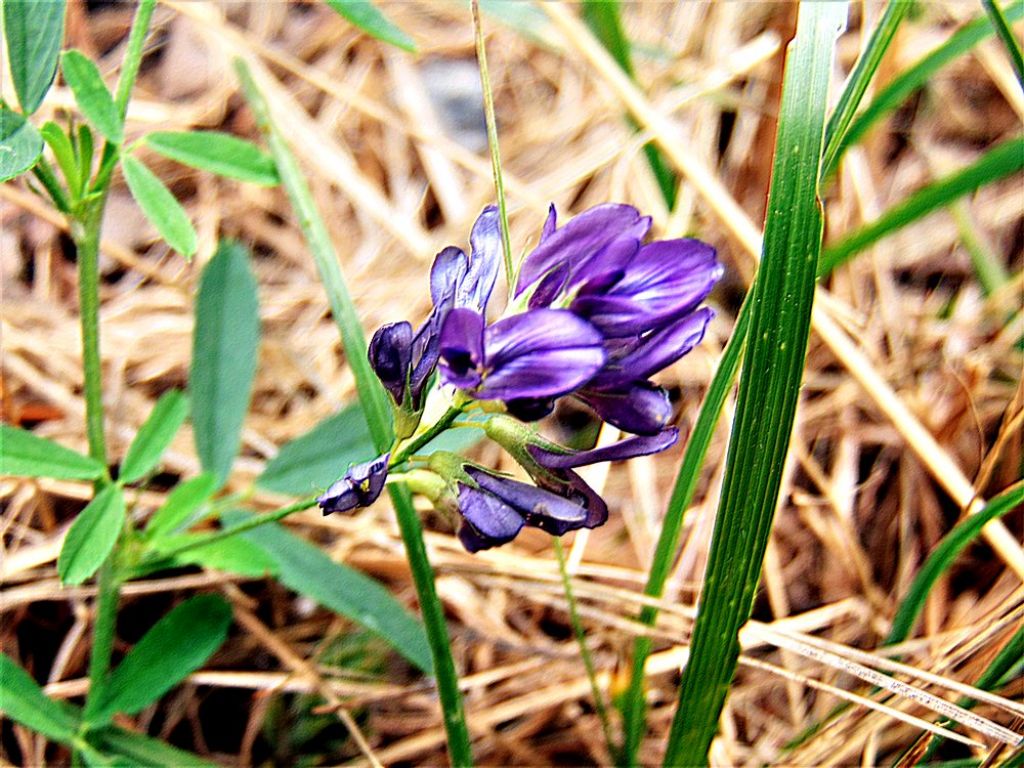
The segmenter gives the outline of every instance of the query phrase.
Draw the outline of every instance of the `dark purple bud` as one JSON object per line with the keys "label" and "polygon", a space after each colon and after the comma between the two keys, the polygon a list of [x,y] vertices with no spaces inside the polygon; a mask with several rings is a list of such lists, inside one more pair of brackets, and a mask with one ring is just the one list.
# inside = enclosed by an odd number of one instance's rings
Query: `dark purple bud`
{"label": "dark purple bud", "polygon": [[677,427],[670,427],[652,435],[639,435],[619,441],[611,445],[584,451],[551,450],[541,445],[529,445],[527,449],[538,464],[547,469],[570,469],[602,462],[626,460],[638,456],[657,453],[670,447],[677,442],[679,434]]}
{"label": "dark purple bud", "polygon": [[378,329],[371,340],[368,351],[369,361],[378,378],[388,391],[399,406],[404,400],[407,381],[409,376],[413,342],[411,325],[407,322],[402,321],[385,325]]}
{"label": "dark purple bud", "polygon": [[589,260],[603,251],[612,242],[620,239],[641,241],[649,229],[651,221],[649,217],[642,217],[636,209],[631,206],[618,204],[605,204],[590,209],[573,218],[566,226],[549,232],[548,227],[555,224],[554,217],[550,214],[541,243],[527,256],[522,265],[516,289],[516,296],[560,264],[569,263],[577,274],[584,274]]}
{"label": "dark purple bud", "polygon": [[641,334],[686,315],[705,299],[722,274],[723,268],[716,258],[714,248],[698,240],[657,241],[641,247],[617,281],[612,284],[599,280],[584,285],[571,306],[572,310],[589,320],[608,337],[621,337]]}
{"label": "dark purple bud", "polygon": [[342,478],[333,483],[316,501],[325,515],[337,512],[346,512],[372,504],[379,496],[384,487],[388,472],[388,464],[390,457],[389,453],[364,463],[352,465]]}
{"label": "dark purple bud", "polygon": [[625,431],[642,435],[652,435],[658,433],[668,425],[672,417],[672,407],[666,391],[648,381],[639,380],[628,387],[612,390],[598,390],[584,389],[577,393],[578,397],[593,408],[603,420]]}

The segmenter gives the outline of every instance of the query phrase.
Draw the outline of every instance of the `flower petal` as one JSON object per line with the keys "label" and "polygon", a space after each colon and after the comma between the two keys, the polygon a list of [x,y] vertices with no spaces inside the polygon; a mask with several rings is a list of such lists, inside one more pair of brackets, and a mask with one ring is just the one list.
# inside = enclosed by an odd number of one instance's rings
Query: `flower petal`
{"label": "flower petal", "polygon": [[526,448],[536,461],[542,466],[548,469],[569,469],[607,461],[620,461],[643,455],[657,453],[671,447],[678,439],[679,433],[677,428],[670,427],[652,435],[639,435],[619,441],[611,445],[584,451],[563,453],[549,450],[539,445],[531,445]]}
{"label": "flower petal", "polygon": [[527,256],[522,265],[515,294],[519,295],[530,285],[561,263],[571,263],[576,270],[585,270],[585,262],[612,241],[621,238],[631,238],[639,241],[645,236],[650,226],[651,218],[640,216],[639,212],[631,206],[619,204],[605,204],[591,208],[575,217],[563,227],[544,237],[541,243]]}
{"label": "flower petal", "polygon": [[602,367],[606,358],[601,334],[588,323],[565,310],[538,309],[503,319],[487,328],[485,338],[486,375],[477,395],[484,399],[550,398],[567,393],[587,381]]}
{"label": "flower petal", "polygon": [[471,248],[471,261],[456,298],[456,307],[469,307],[483,314],[495,283],[503,259],[502,254],[503,250],[501,234],[500,216],[496,206],[491,205],[484,208],[474,225],[470,236]]}
{"label": "flower petal", "polygon": [[672,408],[667,391],[647,381],[640,380],[633,383],[627,388],[612,390],[602,390],[586,389],[577,393],[580,399],[592,407],[602,419],[627,432],[644,435],[652,435],[664,429],[672,418]]}
{"label": "flower petal", "polygon": [[400,405],[404,399],[407,380],[409,376],[412,353],[413,337],[411,325],[407,322],[402,321],[381,326],[373,335],[368,350],[368,356],[371,366],[378,378],[391,395],[395,402]]}
{"label": "flower petal", "polygon": [[483,489],[514,509],[522,518],[526,525],[539,528],[555,535],[560,535],[583,526],[588,516],[588,511],[583,505],[551,491],[504,477],[500,477],[468,466],[466,470]]}
{"label": "flower petal", "polygon": [[337,512],[345,512],[372,504],[377,499],[384,488],[388,472],[389,452],[369,461],[351,466],[344,476],[331,485],[316,501],[325,515]]}
{"label": "flower petal", "polygon": [[480,383],[484,359],[484,318],[474,310],[467,308],[458,308],[450,311],[445,319],[440,336],[439,349],[440,360],[439,365],[443,380],[461,389],[472,389]]}
{"label": "flower petal", "polygon": [[461,249],[450,245],[437,254],[431,268],[430,277],[430,287],[433,303],[435,307],[453,302],[458,289],[462,285],[469,266],[469,259]]}
{"label": "flower petal", "polygon": [[497,496],[483,489],[474,488],[460,482],[459,487],[458,501],[460,513],[475,531],[493,542],[490,546],[507,542],[514,538],[525,524],[523,516],[513,507]]}

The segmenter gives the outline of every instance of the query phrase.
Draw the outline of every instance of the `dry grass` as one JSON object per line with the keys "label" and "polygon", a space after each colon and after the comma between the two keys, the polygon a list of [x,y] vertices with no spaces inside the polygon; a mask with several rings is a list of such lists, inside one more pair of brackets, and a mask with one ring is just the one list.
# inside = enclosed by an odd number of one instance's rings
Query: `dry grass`
{"label": "dry grass", "polygon": [[[1021,388],[1023,181],[1018,177],[984,189],[961,206],[961,218],[1014,275],[1006,289],[986,298],[975,281],[955,218],[944,211],[881,243],[835,275],[820,292],[789,472],[741,669],[712,756],[717,764],[872,765],[891,761],[924,733],[921,721],[940,720],[921,697],[871,688],[854,664],[888,670],[874,651],[922,559],[977,498],[990,497],[1020,477],[1024,397]],[[729,274],[713,299],[719,314],[703,346],[661,377],[678,393],[680,426],[691,425],[755,265],[769,173],[782,56],[795,16],[788,4],[627,4],[628,34],[654,57],[639,57],[641,90],[618,78],[566,6],[510,6],[537,12],[534,41],[488,19],[489,49],[511,208],[512,242],[525,249],[536,237],[548,200],[569,212],[608,200],[630,201],[651,214],[659,238],[694,232],[718,247]],[[159,129],[216,128],[256,138],[228,64],[236,54],[249,60],[306,169],[368,332],[387,320],[425,315],[428,260],[446,243],[464,244],[472,218],[493,196],[489,160],[448,128],[424,81],[456,78],[455,64],[473,65],[472,27],[460,4],[391,2],[384,8],[423,48],[416,60],[368,40],[322,6],[263,2],[163,4],[129,117],[129,136]],[[222,180],[146,155],[198,223],[201,255],[189,266],[156,240],[120,183],[113,189],[103,251],[102,338],[110,451],[119,458],[161,391],[187,384],[195,282],[218,237],[234,236],[251,245],[261,290],[263,341],[255,394],[232,487],[245,489],[277,449],[356,397],[322,290],[282,193]],[[120,637],[129,644],[176,599],[195,590],[220,590],[237,608],[231,639],[205,671],[129,724],[228,764],[295,763],[315,717],[295,694],[308,693],[337,721],[309,741],[318,763],[441,764],[445,758],[438,706],[428,685],[340,620],[271,582],[186,572],[126,587]],[[493,765],[608,764],[547,539],[537,531],[496,552],[468,556],[446,529],[427,537],[447,610],[479,763]],[[74,270],[60,220],[19,183],[0,187],[4,418],[76,448],[85,446]],[[832,237],[872,218],[944,169],[961,166],[1021,127],[1024,105],[1004,55],[992,39],[938,74],[928,97],[913,102],[851,152],[826,202]],[[60,588],[53,566],[63,532],[89,490],[73,483],[0,480],[3,517],[2,646],[60,696],[82,696],[88,648],[90,588]],[[608,525],[572,543],[577,595],[604,686],[620,690],[647,566],[681,453],[680,447],[593,475],[614,513]],[[905,661],[894,677],[949,702],[961,697],[952,684],[974,681],[1021,621],[1024,598],[1019,514],[966,553],[934,593]],[[727,429],[723,424],[712,446],[656,634],[659,649],[648,668],[652,715],[641,758],[656,763],[671,716],[720,484]],[[289,523],[337,558],[383,580],[411,606],[413,591],[391,510],[384,502],[345,519],[299,515]],[[970,3],[935,3],[903,27],[879,74],[888,80],[980,10]],[[118,4],[90,12],[72,2],[67,44],[98,55],[105,73],[117,63],[132,8]],[[676,211],[666,211],[640,149],[650,137],[663,143],[686,180]],[[1020,734],[1023,692],[1019,681],[975,711]],[[4,727],[3,750],[16,743],[25,764],[60,762],[68,757],[19,728]],[[790,755],[781,747],[851,694],[865,697]],[[165,459],[166,481],[199,471],[187,428]],[[984,756],[1000,741],[975,723],[946,754]],[[859,21],[841,42],[839,66],[847,72],[860,46]],[[161,504],[166,483],[139,494],[133,509],[142,516]],[[72,103],[67,89],[57,86],[42,109],[59,113]],[[341,647],[362,653],[354,669],[331,663]],[[643,127],[638,138],[621,119],[628,110]],[[880,8],[870,2],[854,11],[875,20]],[[482,460],[507,462],[486,448]]]}

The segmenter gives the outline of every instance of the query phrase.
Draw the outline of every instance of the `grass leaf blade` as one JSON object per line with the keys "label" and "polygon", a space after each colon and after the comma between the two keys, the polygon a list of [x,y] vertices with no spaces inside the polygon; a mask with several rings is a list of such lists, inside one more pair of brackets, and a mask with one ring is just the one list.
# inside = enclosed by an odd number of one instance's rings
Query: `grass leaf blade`
{"label": "grass leaf blade", "polygon": [[1024,136],[1005,141],[988,151],[970,166],[927,185],[883,213],[876,219],[824,250],[819,265],[819,275],[825,275],[869,246],[901,228],[983,186],[1024,170]]}
{"label": "grass leaf blade", "polygon": [[689,658],[680,687],[679,703],[669,736],[664,765],[705,761],[737,662],[739,630],[749,617],[777,502],[803,371],[823,223],[818,194],[829,78],[837,35],[847,12],[846,3],[802,3],[796,36],[788,51],[761,266],[752,289],[751,324],[722,493]]}
{"label": "grass leaf blade", "polygon": [[1018,42],[1002,10],[994,0],[981,0],[983,5],[996,32],[1003,43],[1009,57],[1019,84],[1024,88],[1024,55]]}
{"label": "grass leaf blade", "polygon": [[79,725],[77,718],[64,706],[48,697],[32,677],[19,665],[4,653],[0,653],[0,711],[7,717],[55,741],[68,745],[74,741]]}
{"label": "grass leaf blade", "polygon": [[257,283],[250,267],[247,250],[237,242],[224,241],[203,272],[197,300],[190,385],[194,439],[203,468],[216,476],[221,485],[226,479],[240,447],[242,426],[249,404],[256,369],[260,331]]}
{"label": "grass leaf blade", "polygon": [[23,112],[27,115],[33,114],[41,104],[55,77],[60,49],[64,36],[65,2],[61,0],[6,0],[2,3],[3,25],[9,66],[16,93]]}
{"label": "grass leaf blade", "polygon": [[28,477],[45,477],[57,479],[92,480],[99,478],[106,472],[106,468],[96,460],[27,431],[0,423],[0,475]]}

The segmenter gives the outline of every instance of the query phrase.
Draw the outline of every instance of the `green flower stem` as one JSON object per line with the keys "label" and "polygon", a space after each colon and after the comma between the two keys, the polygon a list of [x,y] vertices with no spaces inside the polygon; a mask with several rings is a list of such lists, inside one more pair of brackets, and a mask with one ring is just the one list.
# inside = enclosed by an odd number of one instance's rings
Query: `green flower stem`
{"label": "green flower stem", "polygon": [[389,463],[389,467],[396,467],[409,460],[419,450],[440,434],[448,429],[463,412],[462,407],[452,405],[438,421],[419,435],[410,440],[407,445],[398,452],[394,453]]}
{"label": "green flower stem", "polygon": [[87,730],[91,724],[90,720],[106,696],[110,660],[114,644],[121,577],[117,569],[112,554],[101,568],[97,580],[98,592],[94,608],[93,634],[89,668],[90,685],[84,713],[83,730]]}
{"label": "green flower stem", "polygon": [[[104,429],[99,319],[99,253],[100,233],[111,173],[118,154],[118,148],[108,143],[105,148],[105,158],[109,157],[107,170],[99,186],[94,185],[95,196],[84,202],[72,215],[70,226],[78,264],[80,316],[86,409],[86,427],[90,455],[105,465],[107,461]],[[115,548],[100,570],[89,668],[90,687],[85,708],[85,726],[106,695],[122,577],[116,568],[119,548]],[[118,89],[118,102],[123,116],[140,65],[142,46],[155,5],[155,0],[141,0],[133,22]]]}
{"label": "green flower stem", "polygon": [[515,278],[515,270],[512,260],[506,201],[502,173],[492,86],[490,80],[478,0],[471,0],[471,5],[475,36],[476,50],[484,100],[485,116],[500,219],[505,271],[510,293],[513,289]]}
{"label": "green flower stem", "polygon": [[[273,123],[268,104],[257,86],[245,61],[236,60],[235,66],[247,100],[266,139],[280,176],[317,266],[333,314],[339,328],[347,360],[353,371],[361,405],[377,450],[383,453],[392,443],[391,413],[384,392],[369,364],[365,337],[355,308],[341,272],[337,255],[295,157]],[[427,555],[421,524],[408,489],[403,485],[392,485],[389,489],[417,593],[431,652],[436,682],[443,714],[451,763],[455,766],[472,766],[470,741],[455,667],[451,652],[443,607],[437,595],[433,571]]]}
{"label": "green flower stem", "polygon": [[580,619],[563,548],[560,538],[552,537],[564,590],[568,604],[570,620],[592,691],[595,709],[601,724],[609,753],[614,757],[616,750],[607,709],[597,679],[596,669],[586,641],[585,632]]}

